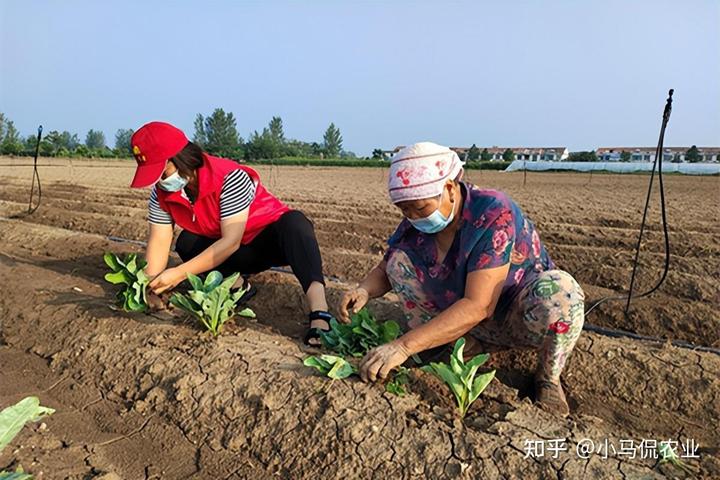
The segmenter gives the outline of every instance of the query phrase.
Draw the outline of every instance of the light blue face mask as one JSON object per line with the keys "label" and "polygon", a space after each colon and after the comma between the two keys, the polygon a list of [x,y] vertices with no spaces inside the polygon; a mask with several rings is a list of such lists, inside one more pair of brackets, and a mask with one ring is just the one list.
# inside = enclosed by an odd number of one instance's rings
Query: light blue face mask
{"label": "light blue face mask", "polygon": [[454,217],[454,204],[448,217],[446,217],[441,213],[439,208],[427,217],[416,219],[412,219],[408,218],[408,220],[413,226],[415,228],[421,232],[428,234],[438,233],[447,227],[452,221]]}
{"label": "light blue face mask", "polygon": [[179,191],[184,188],[188,184],[188,180],[183,177],[182,178],[177,171],[165,178],[158,181],[157,186],[161,189],[168,192],[175,192]]}

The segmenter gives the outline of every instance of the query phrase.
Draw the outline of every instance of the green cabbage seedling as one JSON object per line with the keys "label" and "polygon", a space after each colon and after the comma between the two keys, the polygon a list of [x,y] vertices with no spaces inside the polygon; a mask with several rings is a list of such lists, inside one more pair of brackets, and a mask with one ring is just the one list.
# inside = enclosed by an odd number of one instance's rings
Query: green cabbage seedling
{"label": "green cabbage seedling", "polygon": [[386,391],[400,397],[404,396],[407,392],[407,386],[409,382],[409,369],[404,367],[400,366],[394,374],[392,380],[386,383],[385,387]]}
{"label": "green cabbage seedling", "polygon": [[341,357],[324,354],[319,356],[313,356],[306,358],[303,362],[305,366],[313,367],[319,371],[324,375],[334,380],[344,379],[357,372],[357,368]]}
{"label": "green cabbage seedling", "polygon": [[[246,293],[247,289],[240,289],[234,293],[230,290],[240,276],[238,272],[225,279],[219,271],[212,271],[206,277],[204,282],[197,276],[189,273],[187,277],[193,289],[189,291],[187,295],[176,293],[170,298],[169,302],[197,318],[205,328],[217,336],[225,322],[235,315],[235,307],[242,296]],[[240,315],[254,318],[255,314],[252,310],[245,308]]]}
{"label": "green cabbage seedling", "polygon": [[32,480],[33,476],[24,472],[23,468],[20,465],[14,472],[10,472],[4,471],[0,472],[0,480]]}
{"label": "green cabbage seedling", "polygon": [[460,338],[455,344],[450,360],[450,365],[443,363],[435,363],[422,367],[422,370],[434,374],[448,384],[456,399],[461,416],[464,417],[469,407],[480,395],[494,377],[496,370],[476,376],[478,368],[489,359],[489,354],[479,354],[465,364],[463,357],[463,353],[465,342],[464,338]]}
{"label": "green cabbage seedling", "polygon": [[348,355],[358,357],[365,355],[372,348],[395,340],[400,335],[400,328],[397,322],[389,321],[379,324],[367,309],[363,308],[357,314],[351,315],[351,324],[342,324],[334,319],[330,319],[330,331],[322,332],[320,336],[322,342],[325,347],[343,355]]}
{"label": "green cabbage seedling", "polygon": [[146,261],[137,259],[137,254],[128,254],[123,261],[117,255],[107,252],[104,256],[105,263],[111,268],[112,272],[105,275],[105,280],[113,284],[125,284],[124,290],[120,291],[117,296],[119,305],[126,311],[138,311],[143,312],[147,311],[148,307],[146,291],[149,280],[143,269],[146,265]]}
{"label": "green cabbage seedling", "polygon": [[50,408],[41,406],[38,397],[32,396],[25,398],[14,405],[6,408],[0,412],[0,452],[16,436],[27,422],[36,422],[46,415],[52,414],[56,411]]}
{"label": "green cabbage seedling", "polygon": [[674,448],[670,444],[670,442],[664,441],[660,441],[658,448],[659,460],[659,464],[665,463],[669,463],[679,468],[685,472],[694,476],[695,472],[687,466],[679,457],[677,453]]}

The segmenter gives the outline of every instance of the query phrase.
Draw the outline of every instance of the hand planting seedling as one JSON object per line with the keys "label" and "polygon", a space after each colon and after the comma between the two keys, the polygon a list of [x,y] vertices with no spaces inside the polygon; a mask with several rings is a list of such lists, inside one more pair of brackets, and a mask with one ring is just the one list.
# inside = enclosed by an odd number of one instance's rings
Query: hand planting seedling
{"label": "hand planting seedling", "polygon": [[[191,274],[186,275],[193,289],[186,295],[179,293],[174,294],[169,302],[197,318],[205,328],[217,336],[225,322],[234,316],[237,303],[247,290],[241,289],[231,293],[231,288],[240,276],[238,272],[225,279],[220,272],[212,271],[206,277],[204,283],[198,276]],[[255,314],[248,307],[237,314],[246,317],[255,318]]]}
{"label": "hand planting seedling", "polygon": [[389,321],[379,324],[367,309],[363,308],[357,313],[352,315],[350,324],[341,324],[334,319],[330,319],[330,331],[321,333],[320,338],[324,346],[340,354],[360,357],[364,355],[371,349],[394,340],[400,335],[400,328],[397,322]]}
{"label": "hand planting seedling", "polygon": [[494,377],[495,370],[475,377],[478,369],[489,358],[489,354],[479,354],[465,364],[463,357],[463,353],[465,342],[464,338],[459,338],[456,343],[450,358],[450,365],[443,363],[435,363],[422,367],[422,370],[434,374],[448,384],[456,399],[461,418],[465,416],[469,407],[479,396]]}
{"label": "hand planting seedling", "polygon": [[332,355],[323,354],[319,356],[312,356],[305,359],[303,363],[306,366],[312,367],[316,369],[326,376],[334,380],[343,379],[357,373],[357,368],[345,360],[344,358]]}
{"label": "hand planting seedling", "polygon": [[400,397],[404,396],[408,392],[407,387],[409,380],[409,369],[404,367],[400,366],[394,374],[392,380],[386,383],[385,388],[386,391]]}
{"label": "hand planting seedling", "polygon": [[148,305],[146,292],[149,279],[143,270],[146,265],[146,261],[137,259],[137,254],[128,254],[123,261],[117,255],[107,252],[104,256],[105,263],[111,268],[112,272],[105,275],[105,280],[113,284],[124,284],[125,288],[117,294],[118,302],[124,311],[137,311],[144,312],[148,310]]}

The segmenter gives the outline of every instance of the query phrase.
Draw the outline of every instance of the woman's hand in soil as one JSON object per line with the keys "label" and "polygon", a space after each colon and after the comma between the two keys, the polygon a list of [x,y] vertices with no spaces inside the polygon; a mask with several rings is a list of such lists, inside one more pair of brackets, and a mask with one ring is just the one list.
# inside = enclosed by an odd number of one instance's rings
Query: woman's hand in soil
{"label": "woman's hand in soil", "polygon": [[166,310],[167,306],[163,298],[159,295],[155,294],[152,290],[147,290],[147,301],[150,311],[159,311]]}
{"label": "woman's hand in soil", "polygon": [[361,363],[360,368],[360,375],[363,381],[367,382],[370,381],[375,382],[379,378],[385,380],[392,369],[401,365],[407,360],[410,354],[404,345],[396,339],[395,341],[379,346],[371,350],[365,357]]}
{"label": "woman's hand in soil", "polygon": [[154,278],[148,285],[151,291],[158,295],[168,290],[170,290],[180,283],[185,279],[185,275],[179,268],[175,267],[165,270]]}
{"label": "woman's hand in soil", "polygon": [[369,297],[368,291],[362,287],[357,287],[356,289],[346,292],[341,299],[338,310],[339,312],[339,320],[343,323],[350,323],[350,311],[356,313],[367,304]]}

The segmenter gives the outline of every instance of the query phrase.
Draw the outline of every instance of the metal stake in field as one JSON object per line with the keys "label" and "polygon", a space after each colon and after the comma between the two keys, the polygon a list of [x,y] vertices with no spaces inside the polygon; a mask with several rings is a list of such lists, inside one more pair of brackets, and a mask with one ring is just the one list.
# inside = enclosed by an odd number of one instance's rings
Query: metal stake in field
{"label": "metal stake in field", "polygon": [[[37,164],[42,133],[43,128],[41,124],[38,128],[37,140],[35,152],[34,157],[33,172],[33,176],[31,184],[31,189],[29,202],[28,209],[28,214],[32,214],[39,208],[41,200],[41,189],[40,180],[37,167]],[[34,187],[37,181],[38,193],[38,198],[37,205],[33,206]]]}

